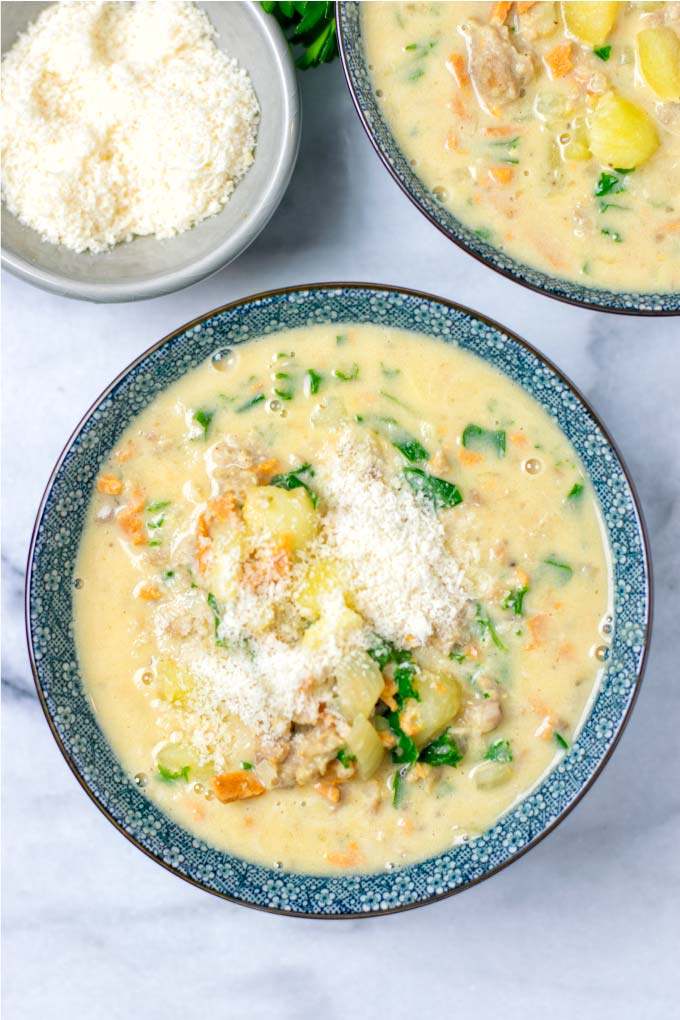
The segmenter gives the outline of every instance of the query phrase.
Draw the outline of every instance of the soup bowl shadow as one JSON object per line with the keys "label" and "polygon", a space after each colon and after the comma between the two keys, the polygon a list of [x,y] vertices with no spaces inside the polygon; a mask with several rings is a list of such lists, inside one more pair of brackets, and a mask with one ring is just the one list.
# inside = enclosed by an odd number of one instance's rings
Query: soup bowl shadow
{"label": "soup bowl shadow", "polygon": [[564,302],[593,310],[641,316],[680,315],[680,292],[640,292],[600,289],[544,272],[511,256],[496,247],[446,209],[420,179],[398,144],[382,114],[373,89],[370,70],[364,48],[361,18],[361,4],[355,0],[341,0],[336,5],[336,15],[338,44],[345,76],[353,102],[367,136],[385,167],[403,192],[429,221],[456,245],[485,265],[511,280],[537,292]]}
{"label": "soup bowl shadow", "polygon": [[[70,437],[50,477],[38,511],[29,553],[26,584],[26,624],[30,660],[40,701],[56,742],[79,783],[108,819],[142,851],[176,875],[205,890],[241,904],[278,913],[313,918],[371,917],[421,906],[471,887],[515,861],[548,834],[586,793],[613,752],[634,706],[646,661],[651,625],[651,573],[645,528],[631,480],[616,447],[584,398],[554,365],[523,340],[495,322],[450,301],[419,292],[363,283],[332,283],[293,287],[248,297],[208,313],[169,334],[128,366],[93,404]],[[100,467],[132,420],[162,392],[221,348],[287,329],[342,322],[364,323],[416,331],[473,353],[521,386],[554,419],[581,457],[599,501],[612,559],[613,618],[607,663],[593,703],[573,742],[554,768],[488,830],[420,863],[376,873],[329,876],[296,873],[264,867],[211,847],[165,816],[118,763],[98,723],[82,683],[73,632],[74,565],[89,503]]]}

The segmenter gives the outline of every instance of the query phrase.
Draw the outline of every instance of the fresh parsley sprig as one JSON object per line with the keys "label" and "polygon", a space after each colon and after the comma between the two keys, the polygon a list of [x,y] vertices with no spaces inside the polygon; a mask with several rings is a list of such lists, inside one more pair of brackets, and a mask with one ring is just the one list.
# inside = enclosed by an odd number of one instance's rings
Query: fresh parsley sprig
{"label": "fresh parsley sprig", "polygon": [[291,47],[297,54],[295,63],[299,69],[305,69],[330,62],[338,55],[335,18],[335,3],[318,0],[308,0],[308,2],[273,2],[273,0],[261,0],[261,5],[264,10],[275,17],[281,26]]}

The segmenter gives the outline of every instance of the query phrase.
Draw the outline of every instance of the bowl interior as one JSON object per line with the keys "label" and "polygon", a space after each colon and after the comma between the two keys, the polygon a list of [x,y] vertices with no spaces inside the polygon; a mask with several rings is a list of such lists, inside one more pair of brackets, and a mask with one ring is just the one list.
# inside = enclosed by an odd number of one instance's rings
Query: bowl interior
{"label": "bowl interior", "polygon": [[[299,102],[294,68],[278,24],[254,3],[200,3],[218,32],[217,44],[249,71],[261,108],[255,161],[222,210],[181,235],[162,240],[142,236],[102,254],[76,253],[43,241],[37,233],[14,217],[2,204],[2,255],[9,269],[39,285],[73,296],[110,301],[148,297],[191,284],[235,258],[258,234],[280,201],[295,163],[299,133]],[[19,33],[50,3],[15,2],[2,7],[2,52],[9,50]]]}
{"label": "bowl interior", "polygon": [[338,40],[345,74],[354,102],[367,134],[386,167],[402,189],[427,218],[454,242],[498,272],[535,290],[564,301],[600,310],[633,314],[678,314],[680,310],[680,293],[635,293],[593,288],[579,283],[553,276],[522,262],[499,250],[479,236],[438,202],[416,174],[400,148],[383,116],[374,92],[363,43],[361,5],[355,0],[342,0],[337,5]]}
{"label": "bowl interior", "polygon": [[[649,573],[644,531],[626,472],[605,431],[570,384],[529,346],[500,327],[463,308],[426,295],[377,286],[338,284],[280,291],[235,303],[182,328],[141,357],[114,382],[83,420],[63,454],[48,485],[34,531],[27,583],[27,624],[33,669],[46,716],[60,747],[82,785],[119,830],[160,863],[203,888],[250,906],[316,916],[360,916],[412,907],[469,886],[509,863],[547,833],[584,793],[609,756],[626,721],[636,694],[646,653],[649,621]],[[557,767],[490,831],[427,861],[392,872],[355,876],[320,877],[269,870],[205,845],[162,814],[121,769],[99,727],[81,683],[72,630],[72,582],[75,558],[90,496],[100,465],[132,418],[162,390],[219,348],[283,329],[338,321],[366,322],[420,331],[446,343],[458,344],[497,367],[529,392],[562,428],[580,455],[599,497],[611,549],[615,614],[609,664],[592,708],[578,736]]]}

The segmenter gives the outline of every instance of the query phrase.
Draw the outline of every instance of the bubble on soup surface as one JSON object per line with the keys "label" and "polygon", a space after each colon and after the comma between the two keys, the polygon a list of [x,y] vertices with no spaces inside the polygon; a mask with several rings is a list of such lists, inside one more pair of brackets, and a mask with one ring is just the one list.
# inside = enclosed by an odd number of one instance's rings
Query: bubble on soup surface
{"label": "bubble on soup surface", "polygon": [[228,347],[223,347],[215,351],[211,357],[211,362],[214,368],[219,371],[224,371],[234,366],[236,362],[236,354],[232,348]]}
{"label": "bubble on soup surface", "polygon": [[542,469],[541,461],[536,458],[529,458],[524,462],[523,466],[526,473],[530,475],[537,475]]}
{"label": "bubble on soup surface", "polygon": [[600,645],[595,648],[594,653],[595,658],[600,662],[604,662],[608,660],[609,656],[609,650],[605,645]]}
{"label": "bubble on soup surface", "polygon": [[73,583],[73,587],[78,590],[82,589],[84,586],[84,582],[82,578],[76,578]]}
{"label": "bubble on soup surface", "polygon": [[442,186],[435,186],[432,191],[433,196],[439,201],[442,202],[446,201],[448,197],[448,191]]}
{"label": "bubble on soup surface", "polygon": [[135,785],[141,788],[145,787],[147,785],[148,779],[147,775],[142,772],[138,772],[134,777],[134,781]]}

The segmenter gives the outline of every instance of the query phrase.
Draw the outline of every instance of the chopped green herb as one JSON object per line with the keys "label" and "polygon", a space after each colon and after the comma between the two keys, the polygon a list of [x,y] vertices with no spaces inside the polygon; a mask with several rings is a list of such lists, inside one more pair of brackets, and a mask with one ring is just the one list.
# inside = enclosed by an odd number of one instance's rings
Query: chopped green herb
{"label": "chopped green herb", "polygon": [[509,591],[501,603],[503,609],[512,609],[515,615],[521,615],[523,610],[523,602],[525,597],[529,590],[527,586],[526,586]]}
{"label": "chopped green herb", "polygon": [[463,755],[459,749],[454,738],[447,733],[444,733],[430,743],[420,752],[419,761],[425,764],[433,766],[442,766],[447,765],[455,768],[458,763],[463,759]]}
{"label": "chopped green herb", "polygon": [[409,485],[413,491],[420,494],[431,501],[435,510],[457,506],[462,502],[463,498],[457,485],[444,479],[433,476],[416,467],[406,467],[403,472]]}
{"label": "chopped green herb", "polygon": [[397,368],[393,368],[386,366],[381,360],[381,370],[383,375],[387,378],[393,378],[398,376],[401,374],[401,370]]}
{"label": "chopped green herb", "polygon": [[387,399],[411,413],[413,413],[412,409],[406,404],[398,398],[386,391],[380,388],[379,395]]}
{"label": "chopped green herb", "polygon": [[409,73],[408,78],[409,80],[414,81],[420,79],[425,73],[425,69],[421,67],[417,67]]}
{"label": "chopped green herb", "polygon": [[553,568],[558,572],[556,577],[562,585],[567,583],[571,578],[573,574],[573,568],[567,564],[556,560],[552,558],[544,559],[545,564]]}
{"label": "chopped green herb", "polygon": [[504,763],[509,763],[513,761],[513,757],[509,741],[507,740],[498,740],[489,745],[483,757],[484,760],[493,761]]}
{"label": "chopped green herb", "polygon": [[319,390],[323,377],[312,369],[309,369],[306,374],[307,387],[310,395],[315,395]]}
{"label": "chopped green herb", "polygon": [[449,653],[449,658],[459,663],[463,663],[466,659],[466,655],[463,651],[456,649],[452,649]]}
{"label": "chopped green herb", "polygon": [[207,601],[214,617],[214,624],[215,642],[218,647],[226,647],[226,642],[219,637],[219,628],[221,621],[221,617],[216,599],[213,593],[208,593],[207,597]]}
{"label": "chopped green herb", "polygon": [[415,43],[410,43],[412,44],[405,45],[404,48],[405,51],[413,51],[417,49],[418,45]]}
{"label": "chopped green herb", "polygon": [[394,808],[399,807],[402,796],[402,773],[400,769],[396,769],[394,773],[392,783],[393,796],[392,800]]}
{"label": "chopped green herb", "polygon": [[245,761],[241,761],[241,769],[244,770],[252,770],[253,766],[251,762]]}
{"label": "chopped green herb", "polygon": [[476,449],[491,446],[495,451],[499,458],[504,458],[506,451],[506,433],[502,430],[488,430],[474,424],[469,424],[464,430],[462,436],[462,444],[464,448]]}
{"label": "chopped green herb", "polygon": [[560,747],[565,750],[569,748],[569,744],[565,738],[558,732],[554,732],[554,738]]}
{"label": "chopped green herb", "polygon": [[198,409],[193,416],[193,420],[199,425],[203,432],[204,437],[207,435],[215,412],[203,409]]}
{"label": "chopped green herb", "polygon": [[318,496],[311,488],[306,481],[299,477],[302,474],[314,475],[314,471],[310,464],[306,463],[297,468],[287,473],[274,476],[268,484],[279,487],[289,491],[298,488],[303,488],[307,493],[314,507],[317,507]]}
{"label": "chopped green herb", "polygon": [[335,378],[341,381],[351,381],[356,380],[359,376],[359,365],[355,362],[348,373],[343,372],[335,368],[332,373]]}
{"label": "chopped green herb", "polygon": [[290,386],[286,388],[274,388],[274,393],[280,398],[287,401],[293,399],[294,395],[293,389]]}
{"label": "chopped green herb", "polygon": [[339,346],[345,345],[349,339],[346,334],[340,334],[336,336],[336,345]]}
{"label": "chopped green herb", "polygon": [[170,579],[174,577],[174,572],[173,570],[169,570],[165,572],[164,577],[166,579]]}
{"label": "chopped green herb", "polygon": [[156,529],[163,527],[164,523],[164,518],[165,517],[161,516],[156,519],[148,522],[146,527],[151,530]]}
{"label": "chopped green herb", "polygon": [[566,498],[569,500],[578,500],[582,497],[584,490],[584,485],[580,483],[575,483],[570,490]]}
{"label": "chopped green herb", "polygon": [[490,143],[492,147],[498,147],[514,149],[519,145],[520,139],[519,135],[506,140],[501,140]]}
{"label": "chopped green herb", "polygon": [[236,413],[244,413],[265,400],[265,397],[263,393],[259,393],[245,402],[235,409]]}
{"label": "chopped green herb", "polygon": [[352,762],[357,761],[356,755],[350,754],[344,747],[339,749],[336,756],[339,761],[344,768],[349,768]]}
{"label": "chopped green herb", "polygon": [[617,194],[625,191],[625,181],[621,180],[618,171],[614,173],[603,171],[597,183],[594,193],[596,197],[601,197],[610,194]]}
{"label": "chopped green herb", "polygon": [[493,235],[493,233],[490,229],[486,228],[480,228],[473,231],[476,236],[485,241],[489,241]]}
{"label": "chopped green herb", "polygon": [[162,542],[159,540],[156,540],[148,542],[148,547],[157,547],[162,545]]}
{"label": "chopped green herb", "polygon": [[171,505],[171,501],[166,500],[164,501],[158,501],[147,504],[146,509],[147,513],[154,513],[163,510]]}
{"label": "chopped green herb", "polygon": [[591,271],[590,267],[590,263],[587,261],[582,265],[582,269],[581,271],[586,275],[590,275]]}
{"label": "chopped green herb", "polygon": [[488,613],[483,610],[481,604],[477,604],[476,617],[477,622],[483,637],[489,636],[496,647],[503,652],[509,651],[500,638]]}
{"label": "chopped green herb", "polygon": [[261,0],[261,5],[264,10],[275,17],[286,34],[291,49],[300,51],[296,58],[296,65],[302,70],[332,61],[338,55],[334,4],[330,2],[318,2],[314,0],[310,2],[276,2],[276,0]]}
{"label": "chopped green herb", "polygon": [[182,779],[187,781],[189,776],[190,766],[185,766],[175,772],[161,765],[158,765],[158,772],[161,779],[166,782],[170,782]]}
{"label": "chopped green herb", "polygon": [[622,243],[623,239],[622,235],[617,231],[605,228],[601,230],[601,234],[604,236],[610,237],[614,243]]}
{"label": "chopped green herb", "polygon": [[595,47],[593,50],[594,54],[602,60],[607,62],[610,58],[612,47],[611,45],[604,45],[606,46]]}

